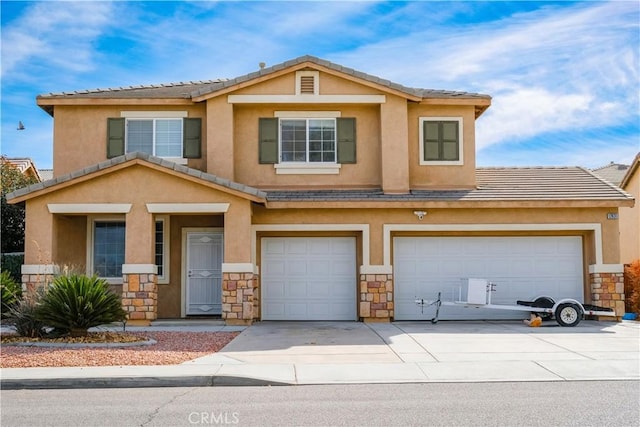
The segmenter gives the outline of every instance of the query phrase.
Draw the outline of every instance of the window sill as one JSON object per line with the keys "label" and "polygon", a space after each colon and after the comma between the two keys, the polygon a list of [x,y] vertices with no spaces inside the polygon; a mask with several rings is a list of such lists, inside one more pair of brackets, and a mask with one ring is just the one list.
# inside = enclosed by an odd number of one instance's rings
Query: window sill
{"label": "window sill", "polygon": [[309,175],[334,174],[339,174],[341,165],[336,163],[324,164],[320,163],[316,164],[306,163],[282,163],[273,165],[277,174],[283,174]]}
{"label": "window sill", "polygon": [[453,161],[427,161],[421,160],[420,163],[421,166],[460,166],[464,164],[465,163],[461,160]]}

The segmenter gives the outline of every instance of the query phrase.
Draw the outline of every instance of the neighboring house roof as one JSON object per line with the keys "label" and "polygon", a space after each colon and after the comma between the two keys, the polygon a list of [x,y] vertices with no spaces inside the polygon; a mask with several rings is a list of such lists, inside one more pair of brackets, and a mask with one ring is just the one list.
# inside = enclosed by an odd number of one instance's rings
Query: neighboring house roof
{"label": "neighboring house roof", "polygon": [[625,188],[626,186],[630,181],[632,177],[638,170],[640,166],[640,151],[635,157],[630,166],[627,170],[626,173],[619,184],[620,188]]}
{"label": "neighboring house roof", "polygon": [[53,178],[53,169],[40,169],[39,171],[42,182],[43,181],[49,180]]}
{"label": "neighboring house roof", "polygon": [[34,162],[29,158],[12,158],[2,157],[2,162],[5,163],[5,162],[10,164],[17,168],[23,175],[31,177],[31,176],[36,177],[39,181],[43,181],[42,177],[37,168]]}
{"label": "neighboring house roof", "polygon": [[592,170],[595,174],[608,181],[616,185],[620,185],[621,182],[630,166],[628,165],[611,162],[607,165]]}
{"label": "neighboring house roof", "polygon": [[191,177],[199,179],[205,183],[214,184],[253,201],[265,201],[267,194],[260,190],[206,173],[199,170],[188,167],[140,152],[134,152],[105,161],[77,171],[19,189],[6,195],[7,199],[10,203],[17,203],[44,194],[49,190],[54,191],[56,186],[71,182],[71,181],[89,177],[91,174],[123,164],[127,162],[140,161],[153,165]]}
{"label": "neighboring house roof", "polygon": [[[422,99],[472,99],[485,101],[491,101],[491,96],[475,93],[415,88],[409,87],[312,56],[307,55],[231,79],[220,79],[203,81],[162,84],[143,86],[134,86],[115,88],[82,90],[80,91],[43,94],[38,96],[39,106],[52,115],[53,105],[46,104],[47,100],[88,98],[93,99],[107,98],[116,99],[139,98],[168,98],[189,99],[214,94],[258,79],[262,80],[266,77],[284,70],[305,64],[314,64],[320,67],[350,76],[363,82],[383,87],[406,95],[410,97]],[[479,116],[489,105],[478,106],[476,115]]]}
{"label": "neighboring house roof", "polygon": [[348,190],[286,191],[267,191],[268,201],[371,201],[474,201],[558,201],[562,200],[581,201],[628,201],[634,199],[619,188],[603,180],[584,168],[576,167],[528,167],[526,168],[480,168],[476,169],[477,188],[468,190],[413,190],[408,194],[385,194],[380,190]]}

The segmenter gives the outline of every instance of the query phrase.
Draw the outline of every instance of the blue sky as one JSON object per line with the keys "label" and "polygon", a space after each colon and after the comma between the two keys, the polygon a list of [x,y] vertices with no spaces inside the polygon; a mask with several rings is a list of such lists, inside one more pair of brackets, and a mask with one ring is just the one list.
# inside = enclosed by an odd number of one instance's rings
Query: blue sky
{"label": "blue sky", "polygon": [[[31,157],[39,168],[52,168],[53,119],[35,105],[35,97],[42,93],[233,77],[257,70],[259,61],[271,65],[308,54],[412,87],[478,92],[493,96],[492,106],[477,122],[477,166],[579,165],[594,168],[613,162],[629,164],[640,149],[640,5],[639,1],[585,2],[414,2],[336,1],[314,2],[140,1],[82,2],[53,1],[31,2],[1,1],[1,70],[1,153],[13,157]],[[19,120],[27,129],[16,130]]]}

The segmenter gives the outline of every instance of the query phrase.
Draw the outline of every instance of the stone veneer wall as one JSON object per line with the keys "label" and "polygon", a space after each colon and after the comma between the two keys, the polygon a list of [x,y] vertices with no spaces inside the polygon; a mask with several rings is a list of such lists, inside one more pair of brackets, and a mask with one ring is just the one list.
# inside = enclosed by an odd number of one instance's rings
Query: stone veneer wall
{"label": "stone veneer wall", "polygon": [[122,297],[122,304],[123,308],[128,314],[128,319],[130,323],[148,324],[153,320],[157,319],[157,299],[158,294],[157,285],[157,276],[154,274],[146,274],[130,273],[128,274],[123,274]]}
{"label": "stone veneer wall", "polygon": [[393,274],[360,274],[360,290],[359,317],[363,318],[365,322],[368,321],[389,321],[394,315],[393,288]]}
{"label": "stone veneer wall", "polygon": [[625,313],[624,294],[624,273],[591,273],[590,277],[592,300],[593,304],[603,307],[614,309],[617,317],[621,317]]}
{"label": "stone veneer wall", "polygon": [[33,293],[38,289],[43,288],[49,285],[53,282],[55,276],[52,274],[22,274],[22,292],[28,295]]}
{"label": "stone veneer wall", "polygon": [[247,325],[251,324],[254,318],[254,305],[255,301],[254,294],[254,289],[256,278],[253,273],[223,273],[222,282],[222,317],[227,324],[243,325]]}

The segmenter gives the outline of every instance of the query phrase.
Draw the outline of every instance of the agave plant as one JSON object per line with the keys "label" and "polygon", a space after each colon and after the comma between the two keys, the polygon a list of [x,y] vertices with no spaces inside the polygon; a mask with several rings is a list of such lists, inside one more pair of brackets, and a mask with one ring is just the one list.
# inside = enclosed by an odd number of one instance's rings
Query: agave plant
{"label": "agave plant", "polygon": [[89,328],[107,323],[126,320],[126,312],[122,309],[120,296],[111,291],[107,282],[95,276],[89,277],[85,275],[71,274],[56,277],[44,296],[38,308],[38,318],[46,324],[59,330],[66,330],[73,336],[86,336]]}
{"label": "agave plant", "polygon": [[2,271],[0,274],[0,282],[1,302],[0,317],[3,319],[9,315],[11,308],[16,306],[20,299],[21,295],[21,285],[16,282],[8,271]]}

